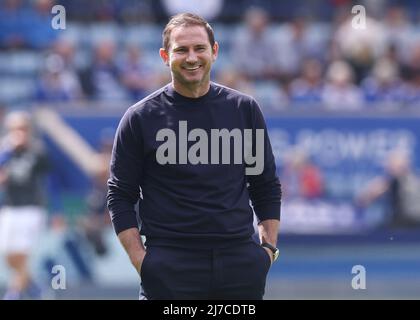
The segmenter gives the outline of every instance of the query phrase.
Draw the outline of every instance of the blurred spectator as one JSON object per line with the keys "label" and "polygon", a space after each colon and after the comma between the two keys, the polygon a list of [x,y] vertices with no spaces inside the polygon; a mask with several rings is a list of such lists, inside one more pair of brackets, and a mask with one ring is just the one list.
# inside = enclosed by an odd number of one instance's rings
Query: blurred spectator
{"label": "blurred spectator", "polygon": [[259,81],[255,82],[254,87],[254,91],[253,95],[257,100],[261,106],[262,110],[266,115],[270,114],[274,114],[281,110],[285,110],[289,104],[288,96],[282,85],[279,85],[277,81],[268,80],[266,81]]}
{"label": "blurred spectator", "polygon": [[0,100],[0,134],[3,134],[4,123],[4,119],[7,112],[7,108],[5,104],[3,104]]}
{"label": "blurred spectator", "polygon": [[364,101],[361,92],[357,86],[353,84],[354,74],[349,64],[343,61],[334,61],[328,68],[326,75],[327,79],[327,83],[322,93],[322,100],[326,108],[330,110],[343,110],[352,111],[362,109]]}
{"label": "blurred spectator", "polygon": [[22,0],[5,0],[0,3],[0,48],[17,48],[26,46],[25,31],[27,29],[28,15],[28,10],[23,5]]}
{"label": "blurred spectator", "polygon": [[280,70],[277,62],[274,41],[268,31],[269,18],[267,12],[259,8],[253,7],[246,12],[245,21],[245,29],[240,30],[234,42],[230,52],[231,58],[235,64],[235,68],[250,80],[263,80],[269,78],[278,77]]}
{"label": "blurred spectator", "polygon": [[290,80],[290,79],[298,76],[302,64],[305,59],[314,58],[322,58],[325,53],[325,45],[320,37],[310,32],[310,25],[303,17],[294,18],[290,23],[283,25],[280,32],[276,35],[276,39],[272,39],[273,45],[277,47],[275,56],[270,59],[276,59],[281,69],[281,77]]}
{"label": "blurred spectator", "polygon": [[325,57],[326,55],[325,64],[327,64],[327,65],[335,61],[339,60],[343,60],[343,56],[341,52],[340,48],[338,44],[334,39],[330,39],[327,45],[326,52]]}
{"label": "blurred spectator", "polygon": [[399,61],[404,62],[408,62],[411,44],[415,39],[415,29],[413,25],[408,18],[405,8],[398,6],[391,6],[387,11],[384,21],[385,29],[386,31],[387,43],[394,46],[396,49],[396,53]]}
{"label": "blurred spectator", "polygon": [[[366,29],[358,29],[351,26],[355,15],[351,13],[351,0],[339,0],[328,3],[314,2],[308,5],[302,0],[290,4],[271,0],[262,2],[251,0],[205,2],[179,1],[128,0],[123,2],[116,0],[85,2],[78,0],[64,0],[59,3],[65,6],[70,30],[58,31],[51,29],[51,7],[57,2],[53,0],[3,0],[0,5],[0,48],[11,49],[25,49],[24,52],[0,54],[0,71],[6,70],[7,75],[0,75],[0,84],[6,83],[0,90],[0,99],[14,103],[26,102],[35,96],[38,101],[71,101],[84,97],[101,102],[129,99],[138,100],[160,86],[169,82],[169,74],[151,68],[149,60],[144,64],[144,57],[148,58],[155,45],[153,40],[136,37],[142,44],[141,50],[130,47],[116,59],[116,44],[111,41],[102,41],[92,51],[85,43],[97,43],[105,31],[98,21],[129,22],[154,22],[161,14],[153,11],[158,7],[163,11],[192,6],[192,10],[207,10],[230,24],[218,25],[216,29],[227,33],[220,37],[223,47],[230,49],[230,59],[219,59],[217,73],[230,69],[236,69],[235,76],[229,76],[226,71],[219,77],[240,87],[249,87],[249,93],[264,100],[264,109],[281,110],[289,101],[295,105],[311,105],[327,101],[327,108],[353,110],[359,110],[359,100],[380,106],[384,103],[397,106],[414,105],[420,101],[419,86],[420,51],[416,26],[409,18],[416,18],[415,2],[362,2],[367,11]],[[39,65],[39,48],[59,55],[65,64],[60,71],[43,69],[37,79],[35,75]],[[350,67],[351,80],[345,86],[337,85],[337,76],[328,77],[331,73],[325,72],[336,61],[345,61]],[[64,41],[54,42],[58,33],[67,31],[80,47],[75,48],[72,43]],[[113,36],[132,29],[113,23],[107,31]],[[83,30],[87,25],[78,24],[74,25],[69,20],[90,23],[88,30],[93,30],[85,34]],[[152,23],[143,30],[155,30]],[[92,63],[85,58],[93,54]],[[19,63],[20,55],[25,59],[24,63]],[[22,80],[22,87],[13,84]],[[237,28],[240,22],[244,23],[243,28]],[[79,74],[80,67],[87,68]],[[77,56],[77,68],[73,60]],[[260,7],[249,7],[255,3]]]}
{"label": "blurred spectator", "polygon": [[73,0],[59,0],[59,4],[64,6],[66,9],[66,15],[68,20],[87,23],[92,21],[95,16],[95,10],[97,5],[97,1]]}
{"label": "blurred spectator", "polygon": [[120,82],[120,73],[115,60],[115,43],[112,41],[102,41],[95,48],[94,56],[92,60],[92,66],[83,72],[82,77],[82,86],[86,95],[98,101],[104,102],[109,101],[123,100],[127,98],[126,93]]}
{"label": "blurred spectator", "polygon": [[320,61],[314,59],[303,61],[301,75],[291,83],[290,88],[290,92],[291,102],[300,106],[305,105],[312,106],[310,105],[319,104],[321,101],[323,87],[322,68]]}
{"label": "blurred spectator", "polygon": [[420,43],[415,43],[410,51],[409,59],[407,63],[402,67],[402,72],[404,77],[407,81],[406,91],[407,90],[406,102],[410,104],[415,104],[420,102]]}
{"label": "blurred spectator", "polygon": [[55,40],[58,34],[51,26],[51,18],[52,20],[51,10],[54,4],[54,0],[34,0],[32,6],[28,6],[27,3],[20,0],[5,0],[0,8],[0,47],[7,48],[22,48],[45,49]]}
{"label": "blurred spectator", "polygon": [[321,172],[318,167],[311,163],[308,157],[304,151],[299,149],[290,151],[286,158],[284,170],[282,170],[281,179],[283,187],[283,193],[285,198],[297,198],[310,200],[318,198],[322,196],[324,192],[324,185]]}
{"label": "blurred spectator", "polygon": [[109,22],[109,21],[125,23],[135,23],[153,20],[152,3],[158,1],[152,0],[123,0],[90,1],[82,0],[60,0],[59,4],[63,5],[66,9],[67,18],[69,21],[76,22],[90,23],[93,21]]}
{"label": "blurred spectator", "polygon": [[43,231],[46,218],[45,201],[43,191],[43,179],[48,167],[46,155],[41,148],[40,143],[33,138],[31,129],[30,118],[26,112],[14,112],[7,115],[5,122],[7,133],[2,144],[0,154],[0,182],[4,188],[4,206],[0,212],[0,251],[5,253],[7,264],[14,273],[4,299],[37,298],[41,298],[41,291],[32,279],[28,261],[31,253],[36,246],[40,236]]}
{"label": "blurred spectator", "polygon": [[107,254],[107,247],[103,237],[104,232],[110,227],[110,218],[107,207],[107,180],[109,176],[109,165],[111,157],[113,142],[113,132],[104,130],[102,133],[102,138],[99,155],[98,171],[93,180],[93,187],[87,199],[88,211],[86,216],[82,217],[80,222],[86,238],[92,245],[96,253],[101,256]]}
{"label": "blurred spectator", "polygon": [[350,15],[352,9],[348,8],[348,16],[341,24],[337,26],[336,32],[333,37],[339,48],[342,54],[343,58],[349,62],[355,71],[354,80],[357,84],[364,78],[366,77],[376,58],[377,58],[383,55],[387,46],[386,30],[384,24],[380,21],[368,16],[366,18],[366,27],[363,29],[354,28],[352,24],[353,15]]}
{"label": "blurred spectator", "polygon": [[82,92],[80,83],[77,75],[74,70],[66,69],[65,62],[62,56],[55,54],[51,54],[46,57],[44,68],[38,80],[35,96],[35,100],[42,102],[62,102],[78,100],[82,97]]}
{"label": "blurred spectator", "polygon": [[68,40],[62,39],[58,39],[51,47],[51,51],[56,54],[60,56],[63,60],[65,69],[69,70],[73,70],[72,71],[76,69],[74,60],[75,58],[75,44],[72,42]]}
{"label": "blurred spectator", "polygon": [[418,195],[420,188],[420,179],[413,170],[409,155],[405,150],[394,150],[388,156],[385,163],[386,174],[382,177],[378,177],[369,182],[364,190],[361,191],[357,198],[358,205],[365,207],[384,195],[386,199],[386,205],[390,212],[388,212],[389,216],[388,222],[390,227],[400,228],[403,227],[416,227],[420,226],[420,198]]}
{"label": "blurred spectator", "polygon": [[224,69],[217,74],[216,82],[234,89],[243,92],[247,94],[252,95],[255,93],[255,89],[251,82],[247,80],[247,79],[234,69]]}
{"label": "blurred spectator", "polygon": [[129,92],[130,98],[136,101],[140,100],[146,96],[154,88],[155,84],[155,80],[153,77],[153,71],[144,64],[141,51],[137,46],[131,45],[126,49],[126,53],[120,65],[121,82]]}
{"label": "blurred spectator", "polygon": [[93,3],[95,16],[94,17],[95,21],[105,22],[108,21],[113,21],[118,20],[119,16],[118,15],[118,6],[120,2],[121,1],[112,1],[107,0],[103,1],[94,1]]}
{"label": "blurred spectator", "polygon": [[398,71],[400,71],[402,66],[402,62],[398,56],[397,47],[395,44],[389,44],[383,56],[382,56],[378,59],[386,59],[397,68]]}
{"label": "blurred spectator", "polygon": [[208,21],[217,18],[223,6],[223,0],[201,0],[198,2],[194,0],[162,0],[163,5],[169,15],[172,16],[181,12],[190,12],[199,15],[203,17]]}
{"label": "blurred spectator", "polygon": [[362,88],[364,92],[366,102],[371,103],[380,103],[380,107],[383,108],[387,106],[400,106],[406,98],[406,93],[401,80],[399,77],[399,73],[398,66],[392,61],[383,57],[377,61],[374,66],[371,75],[362,82]]}
{"label": "blurred spectator", "polygon": [[155,22],[155,18],[152,6],[152,4],[156,0],[145,0],[141,1],[135,0],[125,0],[118,3],[119,5],[119,14],[120,18],[123,23],[131,23],[136,24],[140,22],[143,23],[151,23]]}
{"label": "blurred spectator", "polygon": [[28,28],[26,36],[27,38],[27,42],[31,48],[38,49],[44,49],[50,46],[58,36],[58,31],[52,28],[51,23],[52,17],[51,10],[54,5],[54,0],[34,0],[33,8],[30,12],[28,18]]}

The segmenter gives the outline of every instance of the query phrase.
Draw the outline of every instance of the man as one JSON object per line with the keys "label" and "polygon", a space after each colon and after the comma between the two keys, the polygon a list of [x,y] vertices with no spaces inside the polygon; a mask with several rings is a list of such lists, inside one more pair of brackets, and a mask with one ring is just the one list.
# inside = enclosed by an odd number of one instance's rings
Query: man
{"label": "man", "polygon": [[43,192],[42,181],[48,168],[47,158],[38,142],[32,138],[30,116],[26,112],[16,111],[6,116],[5,123],[7,132],[0,149],[0,183],[4,189],[3,207],[0,212],[0,252],[5,253],[7,264],[14,273],[4,299],[41,298],[41,291],[31,278],[28,262],[31,252],[35,248],[40,235],[43,230],[46,218],[45,204]]}
{"label": "man", "polygon": [[[262,299],[268,270],[278,254],[276,246],[280,214],[280,184],[275,172],[276,168],[263,117],[255,100],[232,89],[210,82],[210,69],[217,56],[219,48],[210,25],[199,16],[187,13],[174,16],[165,27],[160,55],[166,65],[170,67],[172,82],[131,107],[122,119],[115,137],[108,188],[108,205],[115,230],[131,261],[141,277],[143,290],[141,298],[152,299]],[[251,200],[258,220],[260,240],[264,247],[253,241],[253,212],[248,200]],[[141,223],[141,233],[146,239],[145,245],[141,241],[134,206],[139,198],[139,216]],[[245,159],[241,159],[243,149]]]}
{"label": "man", "polygon": [[381,198],[386,200],[387,218],[384,222],[388,227],[396,229],[412,228],[416,228],[420,227],[420,200],[418,196],[418,191],[420,187],[420,178],[416,173],[414,169],[408,152],[403,149],[393,149],[387,156],[384,163],[385,174],[372,179],[360,193],[356,200],[358,205],[362,208],[366,208],[376,200]]}

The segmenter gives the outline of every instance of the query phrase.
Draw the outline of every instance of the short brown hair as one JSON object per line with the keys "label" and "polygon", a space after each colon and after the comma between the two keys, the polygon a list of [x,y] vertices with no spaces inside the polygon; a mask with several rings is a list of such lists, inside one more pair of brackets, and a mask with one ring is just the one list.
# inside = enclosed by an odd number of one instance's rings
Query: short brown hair
{"label": "short brown hair", "polygon": [[170,21],[166,25],[162,35],[163,44],[163,48],[167,51],[169,51],[169,42],[171,33],[174,28],[182,26],[200,26],[204,27],[208,35],[209,40],[212,49],[215,43],[214,32],[212,28],[208,22],[203,18],[195,14],[189,13],[182,13],[171,17]]}

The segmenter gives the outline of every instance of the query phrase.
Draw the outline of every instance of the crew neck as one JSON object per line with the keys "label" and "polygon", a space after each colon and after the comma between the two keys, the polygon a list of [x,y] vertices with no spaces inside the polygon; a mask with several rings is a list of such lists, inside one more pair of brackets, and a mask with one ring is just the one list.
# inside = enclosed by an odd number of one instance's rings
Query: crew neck
{"label": "crew neck", "polygon": [[175,101],[180,101],[189,103],[193,103],[202,102],[202,101],[207,99],[213,95],[215,91],[213,82],[210,82],[210,86],[208,91],[203,95],[197,98],[187,97],[181,94],[176,91],[171,83],[166,86],[166,90],[167,95]]}

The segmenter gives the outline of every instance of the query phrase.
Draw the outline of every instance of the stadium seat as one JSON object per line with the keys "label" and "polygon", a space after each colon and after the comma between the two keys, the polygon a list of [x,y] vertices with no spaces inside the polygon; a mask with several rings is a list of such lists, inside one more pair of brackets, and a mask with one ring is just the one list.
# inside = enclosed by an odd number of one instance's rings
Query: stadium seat
{"label": "stadium seat", "polygon": [[27,102],[32,96],[35,88],[35,83],[32,77],[16,77],[4,76],[0,78],[0,100],[8,104],[12,104],[23,103]]}
{"label": "stadium seat", "polygon": [[62,40],[68,41],[72,43],[76,46],[83,45],[85,45],[87,40],[86,29],[86,25],[79,23],[67,23],[66,26],[65,32],[61,32],[59,35],[59,39],[64,39]]}
{"label": "stadium seat", "polygon": [[35,75],[39,69],[42,64],[42,54],[38,52],[32,51],[20,51],[8,53],[0,53],[0,72],[4,75],[8,74],[13,75]]}
{"label": "stadium seat", "polygon": [[130,26],[124,29],[124,40],[125,44],[135,44],[140,45],[143,49],[150,50],[156,50],[160,48],[162,43],[161,38],[162,37],[161,32],[161,28],[154,25],[139,24],[139,25]]}
{"label": "stadium seat", "polygon": [[103,41],[107,41],[109,40],[114,41],[117,43],[121,40],[121,31],[117,24],[113,23],[99,23],[97,24],[93,24],[88,27],[88,36],[87,41],[93,46]]}

